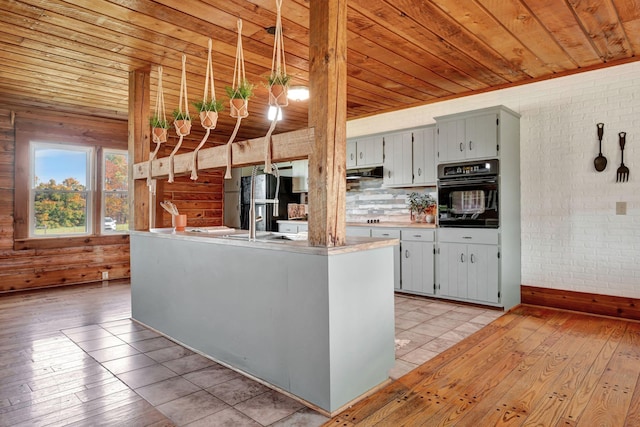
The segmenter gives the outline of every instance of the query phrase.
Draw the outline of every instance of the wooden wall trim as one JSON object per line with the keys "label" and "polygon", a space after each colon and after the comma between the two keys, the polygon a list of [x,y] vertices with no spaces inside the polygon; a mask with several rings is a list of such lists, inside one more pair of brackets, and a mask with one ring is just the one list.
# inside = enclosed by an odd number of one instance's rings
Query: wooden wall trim
{"label": "wooden wall trim", "polygon": [[521,303],[526,304],[535,305],[595,314],[627,319],[640,320],[640,299],[563,290],[521,285]]}

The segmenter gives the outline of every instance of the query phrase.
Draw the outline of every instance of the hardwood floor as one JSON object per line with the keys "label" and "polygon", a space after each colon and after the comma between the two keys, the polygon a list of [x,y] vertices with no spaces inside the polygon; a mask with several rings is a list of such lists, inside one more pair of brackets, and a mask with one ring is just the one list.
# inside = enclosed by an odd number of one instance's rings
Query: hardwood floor
{"label": "hardwood floor", "polygon": [[530,306],[520,306],[388,386],[327,422],[325,426],[439,426],[444,425],[467,426],[640,426],[640,323]]}
{"label": "hardwood floor", "polygon": [[[325,426],[427,426],[448,425],[481,427],[488,426],[640,426],[640,323],[531,306],[521,306],[496,320],[327,422]],[[155,344],[163,339],[153,337],[126,320],[130,315],[129,284],[112,282],[104,288],[100,284],[0,295],[0,426],[65,425],[99,425],[154,426],[187,425],[188,421],[176,423],[166,416],[181,399],[162,404],[156,390],[150,386],[131,384],[145,379],[143,373],[162,368],[146,357],[177,352],[176,345],[158,350],[142,348],[142,343]],[[187,377],[207,388],[207,393],[189,390],[191,400],[182,402],[187,414],[219,411],[220,418],[205,417],[192,425],[217,425],[222,417],[233,425],[318,426],[318,416],[282,400],[294,415],[273,423],[264,409],[256,409],[253,419],[265,419],[257,424],[237,411],[244,403],[216,401],[212,396],[230,396],[230,384],[242,385],[243,380],[208,365],[203,369],[175,377],[175,382]],[[92,351],[92,345],[102,339],[113,339],[106,330],[124,339],[129,335],[147,340]],[[253,388],[257,399],[272,406],[274,401],[271,392]],[[191,368],[175,360],[164,362],[165,366],[187,371]],[[179,352],[185,362],[204,363],[196,355]],[[123,366],[124,354],[114,355],[124,349],[135,353],[129,358],[130,367]],[[207,382],[214,378],[226,381],[224,391]],[[131,371],[120,373],[125,368],[135,368],[143,376],[132,376]],[[162,411],[150,403],[157,399]]]}

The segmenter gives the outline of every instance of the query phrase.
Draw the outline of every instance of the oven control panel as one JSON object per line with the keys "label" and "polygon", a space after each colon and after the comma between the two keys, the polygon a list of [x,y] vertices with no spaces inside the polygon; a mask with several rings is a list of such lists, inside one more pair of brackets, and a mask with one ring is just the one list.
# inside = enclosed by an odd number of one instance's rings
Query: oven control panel
{"label": "oven control panel", "polygon": [[498,175],[498,168],[499,164],[497,159],[488,159],[490,160],[469,162],[453,164],[442,164],[438,166],[438,175],[439,179],[455,178],[469,176]]}

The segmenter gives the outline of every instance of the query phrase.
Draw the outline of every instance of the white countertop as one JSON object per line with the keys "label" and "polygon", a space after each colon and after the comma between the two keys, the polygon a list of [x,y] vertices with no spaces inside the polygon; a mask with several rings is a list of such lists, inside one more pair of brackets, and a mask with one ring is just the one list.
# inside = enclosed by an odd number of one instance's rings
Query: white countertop
{"label": "white countertop", "polygon": [[[145,235],[163,239],[176,239],[243,247],[255,249],[262,249],[310,254],[315,255],[333,255],[375,249],[399,244],[399,239],[389,239],[348,236],[344,246],[334,247],[310,247],[307,240],[259,240],[251,241],[240,236],[248,236],[248,230],[236,230],[232,233],[225,234],[187,231],[176,231],[172,228],[156,228],[149,231],[129,231],[130,234]],[[258,237],[264,236],[264,232],[257,232]],[[275,235],[285,234],[266,232]],[[195,227],[187,227],[188,230]]]}
{"label": "white countertop", "polygon": [[[433,229],[437,228],[436,224],[432,223],[422,223],[400,222],[381,222],[377,223],[355,222],[347,222],[346,225],[350,227],[353,226],[375,228],[422,228]],[[278,223],[304,224],[308,224],[308,221],[302,220],[278,220]]]}

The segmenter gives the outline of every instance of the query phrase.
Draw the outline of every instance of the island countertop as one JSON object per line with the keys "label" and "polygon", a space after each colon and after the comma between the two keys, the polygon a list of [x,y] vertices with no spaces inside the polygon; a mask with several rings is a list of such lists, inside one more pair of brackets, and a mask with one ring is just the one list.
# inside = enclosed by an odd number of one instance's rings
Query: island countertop
{"label": "island countertop", "polygon": [[287,233],[258,232],[256,240],[250,241],[242,236],[248,236],[247,230],[235,230],[229,233],[212,233],[192,231],[198,228],[187,227],[187,231],[176,231],[172,228],[155,228],[148,231],[130,231],[129,234],[151,234],[160,238],[197,241],[201,242],[205,241],[214,244],[227,245],[239,247],[249,247],[257,249],[292,252],[315,255],[335,255],[398,245],[399,239],[373,238],[348,236],[344,246],[330,247],[318,247],[310,246],[307,240],[290,240],[284,239],[272,240],[262,239],[266,234],[275,235],[283,235]]}

